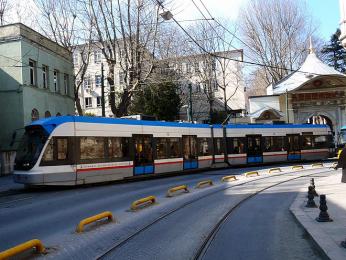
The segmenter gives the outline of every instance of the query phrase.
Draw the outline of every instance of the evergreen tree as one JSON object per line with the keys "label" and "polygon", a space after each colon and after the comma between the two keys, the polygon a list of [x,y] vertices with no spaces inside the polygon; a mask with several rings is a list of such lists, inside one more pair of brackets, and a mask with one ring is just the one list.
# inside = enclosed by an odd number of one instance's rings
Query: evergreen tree
{"label": "evergreen tree", "polygon": [[343,73],[345,73],[346,69],[346,51],[343,47],[339,39],[341,33],[340,29],[336,29],[338,30],[331,36],[330,42],[323,47],[321,51],[322,57],[322,58],[328,65],[332,66],[337,70]]}
{"label": "evergreen tree", "polygon": [[130,109],[130,114],[139,114],[152,115],[156,116],[158,120],[172,121],[177,119],[180,110],[181,104],[180,96],[178,94],[177,87],[174,83],[170,82],[164,82],[166,83],[152,84],[148,85],[145,87],[143,87],[143,91],[137,92],[133,99]]}

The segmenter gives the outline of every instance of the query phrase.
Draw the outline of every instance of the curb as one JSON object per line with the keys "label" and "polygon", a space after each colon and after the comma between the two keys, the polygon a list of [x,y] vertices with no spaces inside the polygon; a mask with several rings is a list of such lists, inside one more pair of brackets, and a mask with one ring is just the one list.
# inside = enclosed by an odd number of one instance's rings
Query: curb
{"label": "curb", "polygon": [[293,203],[291,205],[289,209],[291,213],[294,217],[297,222],[304,230],[309,236],[319,250],[326,258],[334,260],[345,260],[346,251],[336,244],[325,232],[320,226],[329,223],[319,223],[310,217],[306,212],[316,211],[316,217],[318,214],[318,208],[304,208],[304,202],[306,202],[306,198],[304,195],[303,189],[301,189]]}

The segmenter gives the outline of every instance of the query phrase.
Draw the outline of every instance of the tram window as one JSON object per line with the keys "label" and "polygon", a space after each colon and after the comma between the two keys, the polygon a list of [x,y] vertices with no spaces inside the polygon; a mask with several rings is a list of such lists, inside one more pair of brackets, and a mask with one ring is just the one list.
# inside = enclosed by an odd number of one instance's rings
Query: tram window
{"label": "tram window", "polygon": [[177,158],[181,157],[181,148],[180,144],[181,142],[180,138],[167,138],[168,144],[168,149],[169,153],[168,154],[169,158]]}
{"label": "tram window", "polygon": [[106,156],[104,156],[105,152],[105,145],[104,138],[102,137],[81,137],[80,140],[80,158],[81,160],[92,159],[102,159]]}
{"label": "tram window", "polygon": [[152,136],[138,136],[134,138],[135,152],[135,164],[136,166],[148,164],[153,162],[152,140]]}
{"label": "tram window", "polygon": [[125,158],[129,159],[129,138],[123,137],[110,137],[112,138],[108,138],[108,155],[110,159],[111,159],[118,158],[116,159]]}
{"label": "tram window", "polygon": [[302,136],[302,148],[305,149],[312,149],[313,147],[313,136],[303,135]]}
{"label": "tram window", "polygon": [[53,165],[59,165],[67,163],[67,161],[72,158],[69,158],[69,149],[71,149],[69,142],[70,142],[68,138],[66,137],[55,137],[51,138],[45,150],[42,158],[41,163],[42,166]]}
{"label": "tram window", "polygon": [[314,136],[314,148],[328,148],[327,136]]}
{"label": "tram window", "polygon": [[285,149],[285,138],[283,137],[263,137],[264,141],[264,145],[263,150],[265,152],[267,152],[284,151]]}
{"label": "tram window", "polygon": [[215,138],[214,141],[214,151],[216,155],[220,155],[224,154],[224,145],[223,138]]}
{"label": "tram window", "polygon": [[57,138],[56,142],[57,144],[57,160],[65,160],[67,159],[68,147],[67,142],[67,138]]}
{"label": "tram window", "polygon": [[234,154],[240,154],[245,153],[245,138],[243,137],[239,137],[237,138],[232,138],[231,145],[231,153]]}
{"label": "tram window", "polygon": [[156,145],[157,159],[163,159],[168,158],[167,149],[167,139],[165,138],[156,138]]}
{"label": "tram window", "polygon": [[206,156],[212,154],[210,153],[209,144],[209,138],[198,138],[198,142],[199,150],[198,155],[201,156]]}
{"label": "tram window", "polygon": [[42,162],[44,162],[53,161],[54,159],[54,154],[53,156],[54,150],[54,138],[51,138],[51,139],[48,144],[45,150],[42,158]]}

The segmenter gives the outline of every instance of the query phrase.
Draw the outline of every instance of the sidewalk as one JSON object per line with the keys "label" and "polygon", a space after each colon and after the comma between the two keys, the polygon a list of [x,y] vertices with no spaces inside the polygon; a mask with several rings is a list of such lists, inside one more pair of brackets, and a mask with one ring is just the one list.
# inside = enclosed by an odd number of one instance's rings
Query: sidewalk
{"label": "sidewalk", "polygon": [[[346,249],[340,246],[341,241],[346,241],[346,183],[341,183],[341,170],[339,170],[327,177],[323,177],[321,178],[315,177],[315,182],[316,190],[319,195],[324,194],[326,195],[329,216],[334,222],[326,222],[322,223],[315,220],[315,218],[319,216],[320,208],[306,208],[308,186],[310,185],[308,181],[306,186],[300,192],[295,200],[291,205],[290,210],[296,218],[329,258],[335,260],[346,260]],[[318,207],[319,205],[319,197],[315,197],[315,202]]]}

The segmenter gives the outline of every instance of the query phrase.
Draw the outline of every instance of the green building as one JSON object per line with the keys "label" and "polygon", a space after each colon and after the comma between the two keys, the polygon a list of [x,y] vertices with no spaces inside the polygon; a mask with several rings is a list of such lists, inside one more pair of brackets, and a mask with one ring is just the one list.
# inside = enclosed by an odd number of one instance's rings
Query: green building
{"label": "green building", "polygon": [[19,23],[2,26],[0,26],[0,151],[2,167],[3,172],[4,164],[8,164],[4,160],[7,151],[15,151],[23,132],[23,127],[33,121],[42,118],[61,115],[74,114],[73,81],[74,73],[73,69],[72,54],[61,46],[22,24]]}

